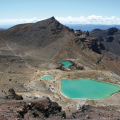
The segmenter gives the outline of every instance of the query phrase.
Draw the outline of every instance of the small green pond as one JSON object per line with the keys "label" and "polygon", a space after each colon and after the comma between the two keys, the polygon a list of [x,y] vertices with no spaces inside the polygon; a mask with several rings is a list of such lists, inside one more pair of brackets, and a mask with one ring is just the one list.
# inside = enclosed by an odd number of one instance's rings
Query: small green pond
{"label": "small green pond", "polygon": [[61,67],[65,68],[69,68],[72,64],[73,66],[73,62],[69,61],[62,61],[64,62],[60,62],[63,66]]}
{"label": "small green pond", "polygon": [[52,80],[52,77],[48,75],[44,75],[46,76],[41,77],[41,79]]}
{"label": "small green pond", "polygon": [[120,91],[120,87],[118,85],[102,82],[94,80],[88,79],[82,79],[72,80],[66,79],[62,79],[61,82],[61,93],[69,98],[73,98],[86,99],[103,99],[109,97],[115,93],[119,92]]}

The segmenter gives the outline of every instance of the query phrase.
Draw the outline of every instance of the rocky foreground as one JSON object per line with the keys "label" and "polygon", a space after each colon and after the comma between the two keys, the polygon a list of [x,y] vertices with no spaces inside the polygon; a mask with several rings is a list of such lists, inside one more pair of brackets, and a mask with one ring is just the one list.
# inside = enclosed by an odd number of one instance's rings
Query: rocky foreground
{"label": "rocky foreground", "polygon": [[17,101],[11,100],[13,101],[8,101],[0,103],[0,120],[55,120],[72,119],[81,120],[86,119],[105,120],[119,120],[120,116],[120,112],[112,110],[110,110],[100,107],[94,107],[87,105],[86,106],[84,105],[77,111],[71,115],[67,115],[67,117],[65,112],[61,110],[61,107],[55,102],[53,102],[48,98],[45,97],[41,99],[27,100],[21,100]]}

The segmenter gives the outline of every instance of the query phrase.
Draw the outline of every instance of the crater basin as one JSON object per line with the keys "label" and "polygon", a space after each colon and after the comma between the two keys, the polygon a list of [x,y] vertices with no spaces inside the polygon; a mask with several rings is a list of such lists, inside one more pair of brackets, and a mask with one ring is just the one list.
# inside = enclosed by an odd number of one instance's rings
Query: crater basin
{"label": "crater basin", "polygon": [[62,79],[61,82],[61,93],[65,96],[69,98],[73,98],[86,99],[96,99],[94,100],[103,99],[109,97],[116,93],[120,91],[120,86],[114,84],[103,82],[98,81],[90,79],[80,79],[72,80],[66,79]]}
{"label": "crater basin", "polygon": [[60,62],[63,66],[61,67],[65,68],[69,68],[72,64],[73,66],[73,62],[67,60],[67,61]]}
{"label": "crater basin", "polygon": [[52,80],[52,77],[48,75],[44,75],[46,76],[42,76],[41,79],[50,80]]}

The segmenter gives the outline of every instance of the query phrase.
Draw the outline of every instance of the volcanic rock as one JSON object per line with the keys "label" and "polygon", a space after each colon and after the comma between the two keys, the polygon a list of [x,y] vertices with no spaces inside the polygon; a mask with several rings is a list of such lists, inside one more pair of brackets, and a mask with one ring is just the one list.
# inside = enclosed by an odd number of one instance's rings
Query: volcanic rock
{"label": "volcanic rock", "polygon": [[120,45],[119,47],[120,34],[120,30],[119,30],[116,28],[109,28],[108,30],[104,30],[96,29],[90,32],[90,36],[96,38],[97,41],[101,41],[101,42],[105,47],[106,49],[113,53],[117,55],[120,55],[120,47],[119,49]]}
{"label": "volcanic rock", "polygon": [[11,99],[22,100],[24,98],[20,95],[18,95],[16,94],[14,89],[12,88],[10,89],[9,89],[8,93],[10,94],[6,96],[6,99]]}

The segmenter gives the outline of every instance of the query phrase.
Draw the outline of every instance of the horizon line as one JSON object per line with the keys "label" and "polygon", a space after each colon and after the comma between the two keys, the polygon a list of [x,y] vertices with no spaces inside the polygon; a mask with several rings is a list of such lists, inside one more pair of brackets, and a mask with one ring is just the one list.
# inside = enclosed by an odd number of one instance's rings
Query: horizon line
{"label": "horizon line", "polygon": [[[63,24],[90,24],[94,25],[92,24],[97,25],[120,25],[120,18],[119,18],[115,16],[107,17],[93,15],[86,17],[82,16],[78,17],[74,17],[70,16],[66,17],[54,17],[56,20]],[[44,18],[40,19],[36,17],[29,19],[19,19],[21,18],[17,19],[0,19],[0,25],[15,25],[19,24],[32,23],[36,23],[36,22],[48,19],[50,18]]]}

